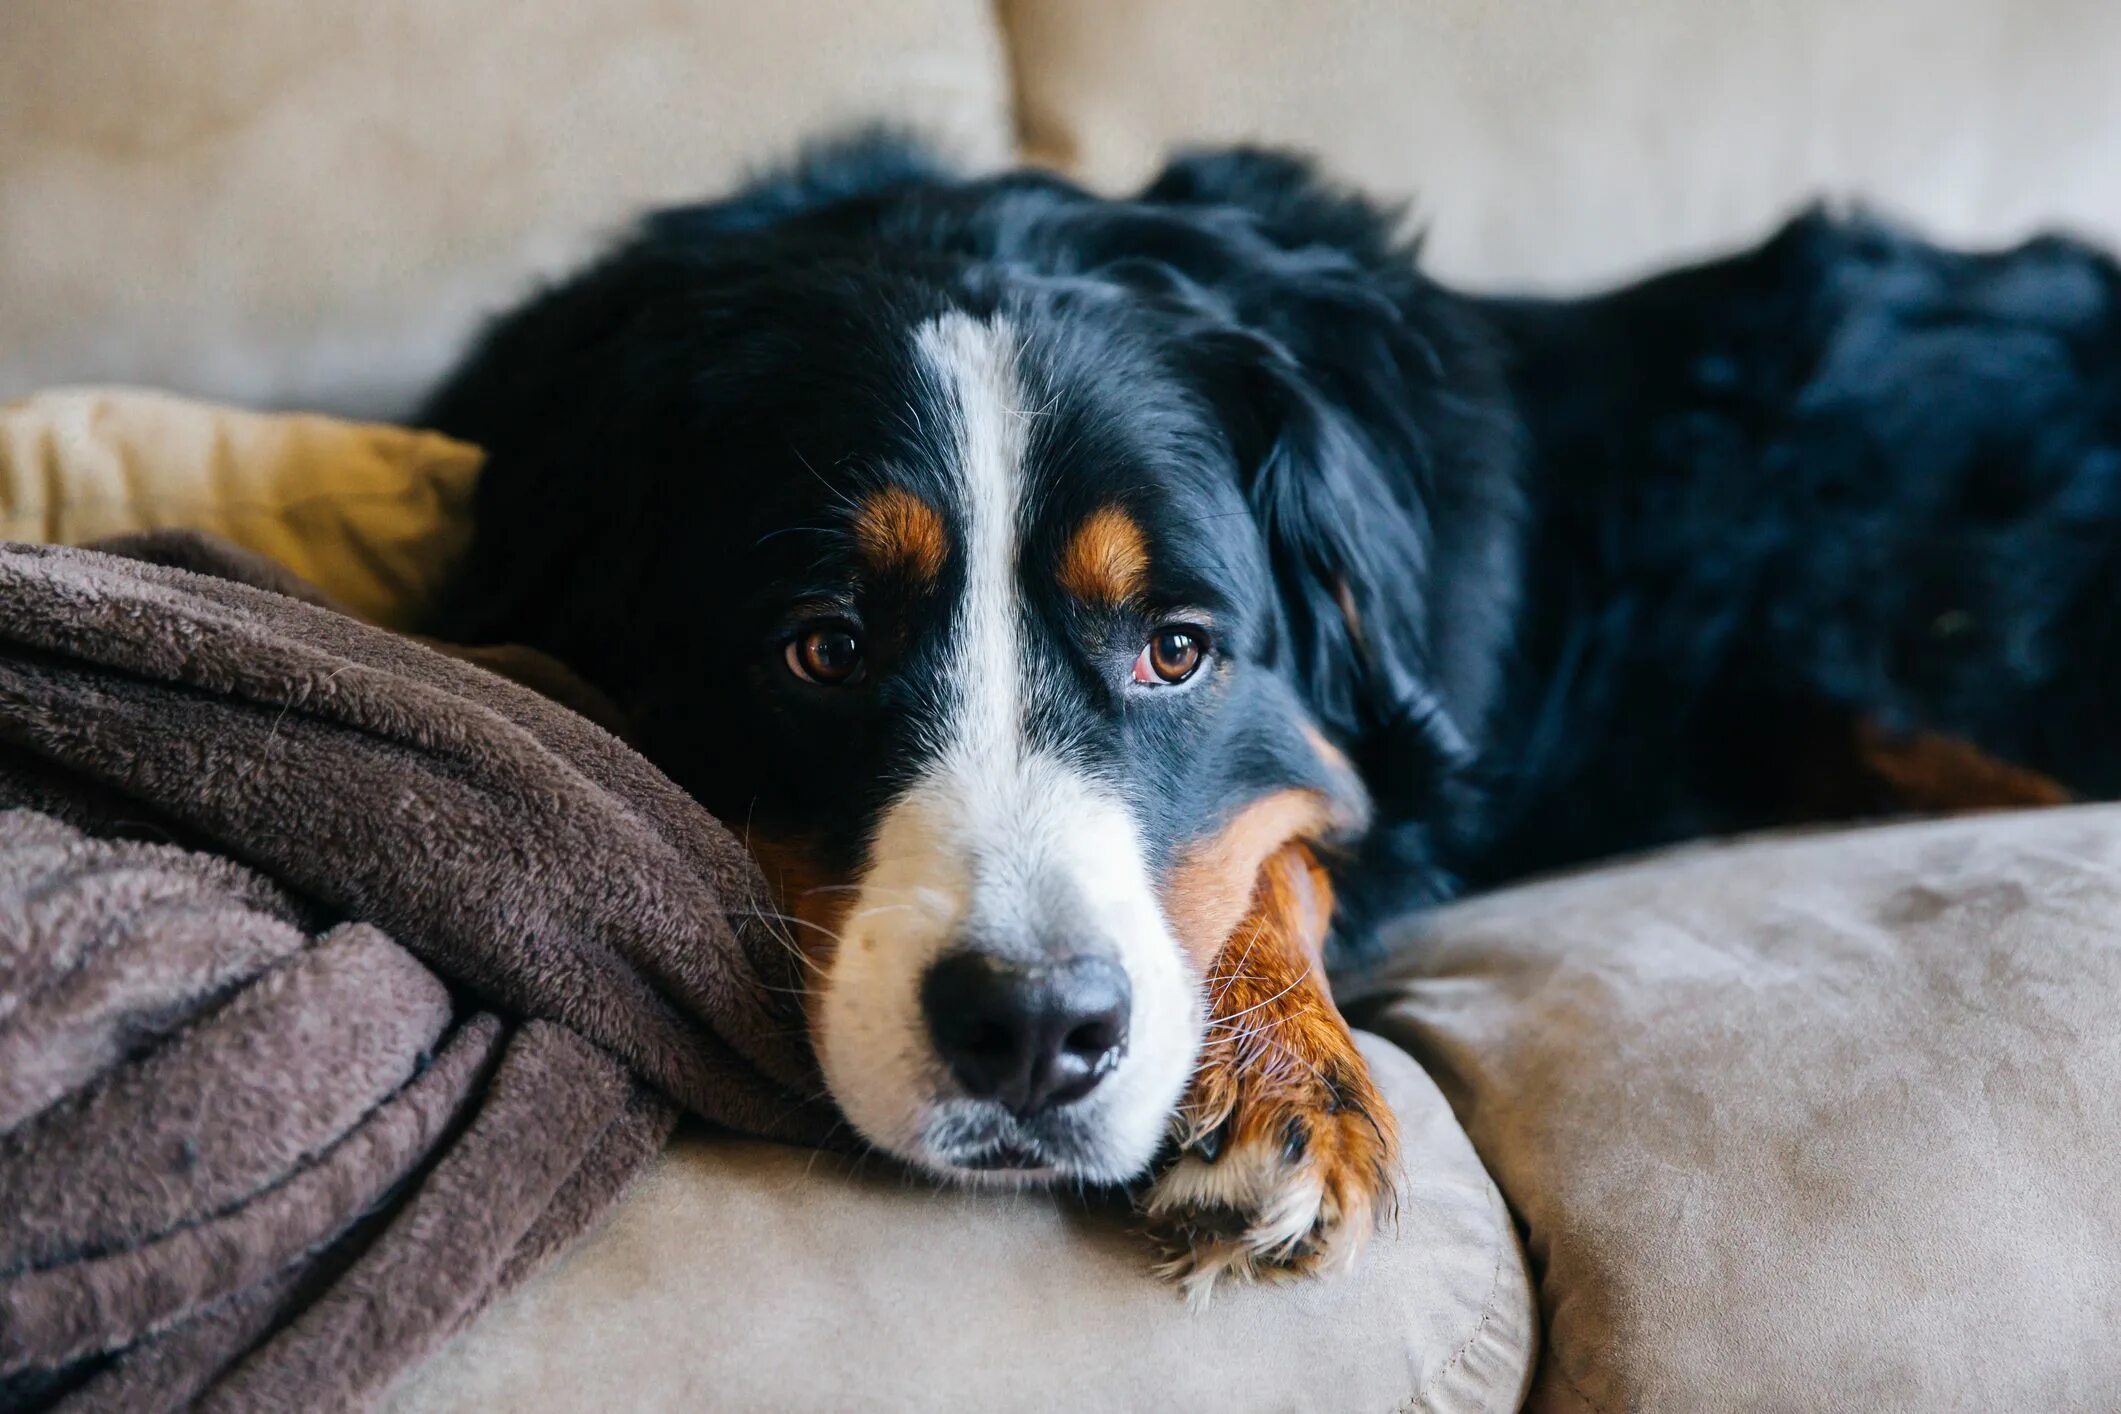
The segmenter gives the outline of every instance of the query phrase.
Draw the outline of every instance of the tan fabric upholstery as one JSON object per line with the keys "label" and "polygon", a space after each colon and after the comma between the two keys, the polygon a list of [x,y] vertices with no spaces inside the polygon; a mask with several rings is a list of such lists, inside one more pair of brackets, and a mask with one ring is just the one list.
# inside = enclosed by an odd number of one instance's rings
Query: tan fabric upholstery
{"label": "tan fabric upholstery", "polygon": [[2113,1409],[2121,1384],[2121,960],[2121,807],[2090,807],[1695,851],[1518,891],[1443,913],[1404,941],[1417,951],[1392,988],[1398,999],[1368,1022],[1414,1050],[1440,1079],[1528,1232],[1550,1339],[1533,1407],[1546,1410]]}
{"label": "tan fabric upholstery", "polygon": [[770,1145],[683,1137],[603,1231],[499,1307],[397,1391],[398,1413],[483,1409],[1044,1411],[1218,1410],[1455,1411],[1514,1410],[1528,1382],[1534,1324],[1521,1254],[1504,1208],[1434,1086],[1394,1048],[1367,1037],[1364,1045],[1400,1117],[1409,1155],[1408,1202],[1351,1275],[1302,1287],[1231,1289],[1198,1316],[1146,1272],[1149,1251],[1118,1212],[1049,1196],[937,1191],[890,1170]]}
{"label": "tan fabric upholstery", "polygon": [[1450,279],[1577,284],[1758,236],[1784,212],[1818,194],[1861,197],[1917,217],[1943,238],[1988,241],[2060,220],[2121,241],[2121,9],[2105,0],[1963,0],[1877,5],[1835,0],[1517,0],[1001,0],[1011,27],[1025,137],[1032,152],[1106,185],[1137,182],[1172,144],[1254,138],[1312,148],[1369,190],[1419,199],[1433,268]]}
{"label": "tan fabric upholstery", "polygon": [[0,4],[0,401],[60,382],[126,382],[246,403],[387,416],[402,413],[480,315],[516,296],[531,271],[555,271],[645,204],[703,196],[825,127],[888,118],[919,128],[975,163],[1003,160],[1011,139],[1005,60],[986,0],[774,0],[770,3],[363,0],[356,4],[285,4],[278,0],[96,0],[96,4]]}
{"label": "tan fabric upholstery", "polygon": [[1474,283],[1583,283],[1750,237],[1813,193],[1865,196],[1958,240],[1999,238],[2058,221],[2121,241],[2121,176],[2109,158],[2121,136],[2121,10],[2101,0],[1947,0],[1937,5],[1850,6],[1838,0],[1628,0],[1620,6],[1441,0],[935,0],[557,4],[557,0],[389,0],[331,8],[249,0],[100,0],[95,5],[0,4],[0,400],[65,381],[133,382],[243,402],[372,415],[401,414],[476,319],[645,204],[702,195],[819,130],[880,117],[924,130],[975,164],[1003,160],[1021,128],[1028,151],[1105,185],[1136,181],[1175,143],[1251,138],[1306,146],[1373,191],[1419,198],[1434,269]]}

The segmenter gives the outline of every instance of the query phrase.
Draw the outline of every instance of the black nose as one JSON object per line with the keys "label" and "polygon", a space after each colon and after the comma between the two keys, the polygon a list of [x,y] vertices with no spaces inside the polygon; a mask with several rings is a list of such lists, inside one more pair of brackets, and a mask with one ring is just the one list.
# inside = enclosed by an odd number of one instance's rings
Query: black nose
{"label": "black nose", "polygon": [[1125,973],[1115,962],[1097,956],[1034,963],[1014,963],[978,951],[956,951],[937,960],[922,982],[922,1001],[934,1044],[962,1086],[973,1096],[998,1100],[1020,1116],[1075,1101],[1090,1093],[1123,1055],[1132,998]]}

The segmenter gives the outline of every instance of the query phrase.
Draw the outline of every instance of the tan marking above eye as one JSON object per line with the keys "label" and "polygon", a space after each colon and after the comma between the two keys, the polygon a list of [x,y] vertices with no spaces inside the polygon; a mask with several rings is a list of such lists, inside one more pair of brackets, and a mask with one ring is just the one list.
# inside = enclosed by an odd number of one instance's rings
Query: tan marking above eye
{"label": "tan marking above eye", "polygon": [[1057,574],[1062,588],[1081,603],[1113,609],[1132,602],[1146,592],[1149,563],[1147,540],[1141,528],[1126,512],[1115,506],[1105,506],[1090,514],[1064,547]]}
{"label": "tan marking above eye", "polygon": [[879,575],[904,574],[922,585],[933,584],[947,557],[948,539],[942,518],[931,506],[903,488],[892,486],[875,492],[863,501],[854,528],[857,547],[871,571]]}

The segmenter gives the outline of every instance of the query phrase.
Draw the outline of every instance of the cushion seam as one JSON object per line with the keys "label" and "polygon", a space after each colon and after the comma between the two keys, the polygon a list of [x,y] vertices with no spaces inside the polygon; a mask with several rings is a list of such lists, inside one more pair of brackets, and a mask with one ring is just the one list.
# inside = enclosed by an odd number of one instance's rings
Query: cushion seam
{"label": "cushion seam", "polygon": [[1462,1360],[1473,1344],[1484,1332],[1492,1320],[1500,1290],[1500,1273],[1510,1251],[1506,1225],[1504,1232],[1498,1236],[1494,1266],[1491,1275],[1490,1289],[1485,1298],[1480,1316],[1474,1327],[1460,1343],[1446,1364],[1421,1384],[1410,1399],[1396,1408],[1393,1414],[1408,1414],[1422,1403]]}
{"label": "cushion seam", "polygon": [[1569,1373],[1560,1367],[1558,1359],[1554,1367],[1562,1380],[1572,1392],[1598,1414],[1609,1414],[1604,1405],[1584,1391]]}

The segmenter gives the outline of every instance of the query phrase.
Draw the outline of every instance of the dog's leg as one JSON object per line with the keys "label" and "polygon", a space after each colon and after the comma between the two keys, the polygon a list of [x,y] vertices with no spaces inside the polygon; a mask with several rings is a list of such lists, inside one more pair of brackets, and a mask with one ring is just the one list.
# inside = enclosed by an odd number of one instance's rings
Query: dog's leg
{"label": "dog's leg", "polygon": [[1211,1009],[1203,1054],[1177,1124],[1178,1155],[1151,1186],[1144,1203],[1152,1231],[1170,1251],[1163,1269],[1199,1303],[1224,1273],[1241,1279],[1313,1273],[1351,1260],[1392,1199],[1398,1164],[1396,1125],[1327,989],[1320,953],[1331,910],[1330,886],[1324,871],[1301,845],[1289,845],[1267,861],[1248,913],[1219,953],[1207,976]]}
{"label": "dog's leg", "polygon": [[1924,813],[1951,814],[2058,806],[2072,801],[2072,794],[2057,781],[1985,753],[1967,741],[1934,733],[1890,734],[1868,721],[1856,728],[1856,755],[1864,771],[1893,808]]}
{"label": "dog's leg", "polygon": [[1893,732],[1869,717],[1821,705],[1798,717],[1798,727],[1787,740],[1769,748],[1769,759],[1779,761],[1786,795],[1775,803],[1780,821],[1806,823],[1906,814],[1951,815],[2069,804],[2076,797],[2061,782],[1986,752],[1967,740],[1929,731]]}

